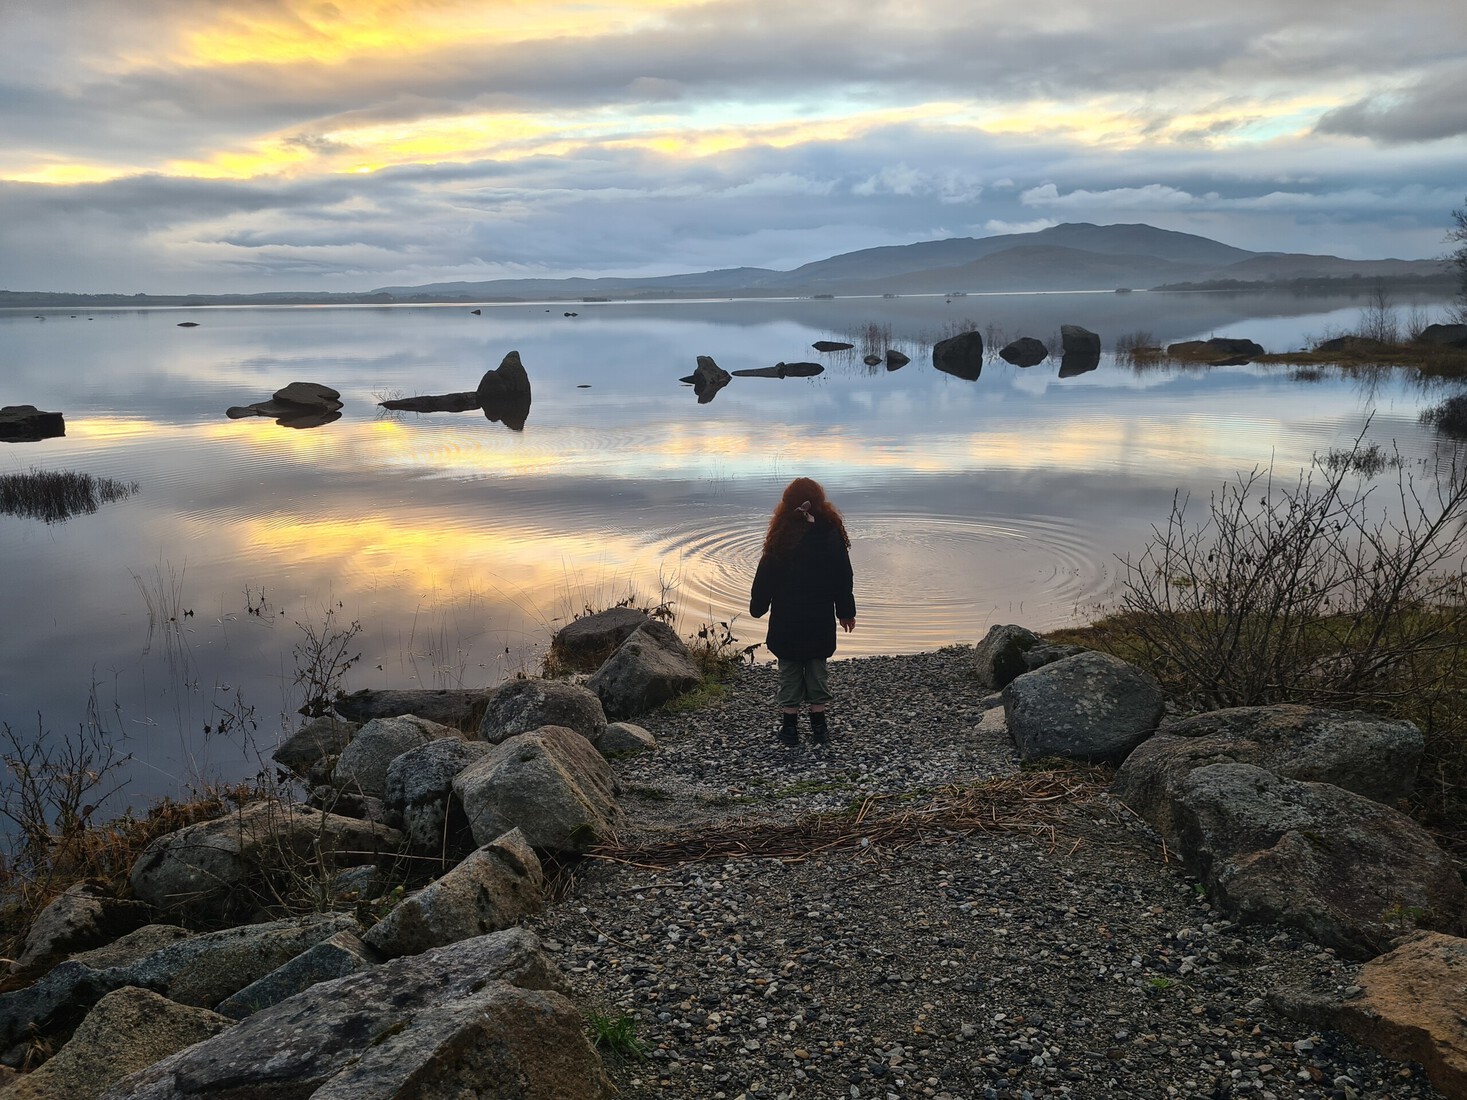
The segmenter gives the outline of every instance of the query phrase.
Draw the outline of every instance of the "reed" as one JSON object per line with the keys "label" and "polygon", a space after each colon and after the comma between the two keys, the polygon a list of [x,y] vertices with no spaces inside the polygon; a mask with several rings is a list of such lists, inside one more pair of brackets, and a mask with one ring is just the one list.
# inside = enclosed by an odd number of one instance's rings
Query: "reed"
{"label": "reed", "polygon": [[38,519],[48,524],[60,523],[76,515],[96,513],[101,504],[123,499],[139,491],[139,484],[70,471],[44,471],[33,468],[27,473],[0,475],[0,513]]}

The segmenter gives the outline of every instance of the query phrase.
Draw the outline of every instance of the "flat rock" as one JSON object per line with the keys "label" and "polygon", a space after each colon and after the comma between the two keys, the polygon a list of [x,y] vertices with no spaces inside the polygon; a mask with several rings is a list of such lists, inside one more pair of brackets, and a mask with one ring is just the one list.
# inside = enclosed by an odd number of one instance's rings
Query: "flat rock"
{"label": "flat rock", "polygon": [[481,408],[481,398],[477,390],[439,395],[422,395],[409,398],[390,399],[379,402],[380,407],[395,411],[432,412],[458,412],[474,410]]}
{"label": "flat rock", "polygon": [[28,442],[65,436],[64,416],[60,413],[42,411],[32,405],[0,406],[0,442]]}
{"label": "flat rock", "polygon": [[1364,964],[1356,980],[1361,994],[1343,1002],[1307,992],[1301,995],[1288,991],[1271,998],[1282,1011],[1311,1025],[1333,1029],[1398,1061],[1419,1063],[1436,1089],[1451,1100],[1467,1100],[1467,1019],[1462,1010],[1467,1001],[1467,940],[1439,933],[1417,932],[1403,938],[1394,949]]}
{"label": "flat rock", "polygon": [[815,341],[811,346],[817,351],[828,352],[853,349],[854,344],[846,342],[824,340]]}
{"label": "flat rock", "polygon": [[579,1010],[562,994],[559,980],[538,952],[538,941],[527,931],[512,929],[392,961],[375,969],[320,984],[253,1015],[227,1031],[124,1079],[104,1095],[105,1100],[200,1100],[227,1097],[274,1100],[452,1100],[471,1095],[479,1100],[603,1100],[611,1095],[610,1084],[584,1032]]}

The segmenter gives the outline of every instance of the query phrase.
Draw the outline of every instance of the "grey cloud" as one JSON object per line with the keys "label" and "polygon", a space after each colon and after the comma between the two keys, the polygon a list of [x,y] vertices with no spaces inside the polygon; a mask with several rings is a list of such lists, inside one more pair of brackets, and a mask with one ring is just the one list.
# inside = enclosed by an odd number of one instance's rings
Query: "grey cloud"
{"label": "grey cloud", "polygon": [[1322,117],[1317,127],[1318,132],[1364,137],[1387,144],[1441,140],[1467,136],[1467,63],[1433,73],[1404,89],[1380,92],[1329,112]]}

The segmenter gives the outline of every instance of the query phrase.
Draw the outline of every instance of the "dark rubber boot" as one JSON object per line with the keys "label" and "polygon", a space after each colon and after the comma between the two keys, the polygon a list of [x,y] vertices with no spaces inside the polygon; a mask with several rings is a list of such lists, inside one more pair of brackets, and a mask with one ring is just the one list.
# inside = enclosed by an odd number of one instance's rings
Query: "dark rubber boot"
{"label": "dark rubber boot", "polygon": [[782,724],[778,734],[779,739],[785,746],[796,747],[799,743],[798,714],[784,713],[782,717]]}
{"label": "dark rubber boot", "polygon": [[817,712],[811,711],[809,717],[812,740],[817,744],[823,744],[827,742],[829,731],[825,712]]}

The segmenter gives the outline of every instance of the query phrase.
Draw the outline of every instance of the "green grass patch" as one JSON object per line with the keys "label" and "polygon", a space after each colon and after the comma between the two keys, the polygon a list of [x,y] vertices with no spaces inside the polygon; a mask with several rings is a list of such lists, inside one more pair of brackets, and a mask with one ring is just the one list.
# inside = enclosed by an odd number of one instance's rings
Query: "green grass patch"
{"label": "green grass patch", "polygon": [[635,1019],[625,1014],[613,1016],[592,1010],[586,1013],[585,1018],[590,1031],[592,1042],[596,1049],[602,1053],[619,1059],[640,1061],[646,1058],[645,1045],[637,1035]]}

